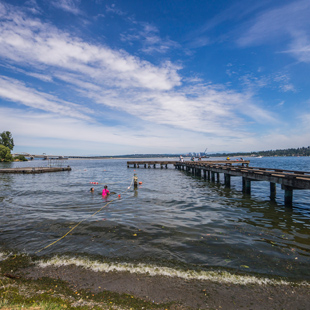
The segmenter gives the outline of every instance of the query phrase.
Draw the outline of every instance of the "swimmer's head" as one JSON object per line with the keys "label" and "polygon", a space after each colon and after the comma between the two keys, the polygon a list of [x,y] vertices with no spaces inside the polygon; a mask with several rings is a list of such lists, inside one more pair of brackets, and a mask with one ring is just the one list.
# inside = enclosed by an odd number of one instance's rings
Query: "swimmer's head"
{"label": "swimmer's head", "polygon": [[94,190],[93,186],[91,189],[90,187],[90,191],[93,192]]}

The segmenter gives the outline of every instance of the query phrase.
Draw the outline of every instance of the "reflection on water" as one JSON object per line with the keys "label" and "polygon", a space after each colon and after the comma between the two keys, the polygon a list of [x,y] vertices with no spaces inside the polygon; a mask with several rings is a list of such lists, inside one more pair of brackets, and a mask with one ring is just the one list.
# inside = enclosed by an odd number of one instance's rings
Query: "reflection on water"
{"label": "reflection on water", "polygon": [[[127,169],[126,160],[110,160],[70,160],[71,172],[48,173],[35,175],[0,175],[0,248],[32,254],[58,239],[79,223],[79,225],[62,240],[39,253],[43,256],[68,253],[100,257],[102,259],[145,262],[163,265],[171,264],[194,267],[202,270],[215,267],[271,275],[277,275],[310,280],[309,264],[310,248],[309,234],[310,228],[310,218],[309,191],[294,192],[294,208],[284,208],[283,203],[283,191],[278,187],[276,201],[269,201],[269,184],[265,182],[255,182],[252,186],[252,196],[244,195],[241,190],[242,184],[240,177],[232,178],[231,189],[224,188],[222,178],[219,183],[211,183],[186,172],[173,169]],[[296,170],[309,170],[310,158],[263,158],[251,160],[251,166],[282,168]],[[100,193],[105,183],[114,194],[107,199],[103,199]],[[137,190],[129,187],[135,172],[142,183]],[[27,163],[15,163],[10,165],[38,165],[38,161]],[[95,193],[89,193],[90,186],[95,188]],[[99,182],[97,186],[89,182]],[[121,199],[116,198],[120,193]]]}

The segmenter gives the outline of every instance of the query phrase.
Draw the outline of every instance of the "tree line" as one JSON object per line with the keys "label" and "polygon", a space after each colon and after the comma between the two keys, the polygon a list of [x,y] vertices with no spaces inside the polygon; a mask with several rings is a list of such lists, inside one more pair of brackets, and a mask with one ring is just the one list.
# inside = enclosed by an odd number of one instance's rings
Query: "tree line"
{"label": "tree line", "polygon": [[268,157],[281,156],[310,156],[310,146],[305,147],[293,148],[284,149],[268,150],[264,151],[248,152],[228,153],[222,153],[212,154],[212,156],[232,156],[230,157],[237,156],[245,156],[243,157],[252,156],[264,156]]}
{"label": "tree line", "polygon": [[0,161],[5,162],[9,162],[13,161],[13,158],[11,152],[13,150],[14,146],[14,141],[11,132],[7,131],[3,131],[0,135]]}
{"label": "tree line", "polygon": [[12,135],[10,131],[3,131],[0,135],[0,162],[11,162],[15,160],[23,161],[27,161],[27,159],[22,155],[17,156],[13,158],[11,151],[13,150],[14,146],[14,141]]}

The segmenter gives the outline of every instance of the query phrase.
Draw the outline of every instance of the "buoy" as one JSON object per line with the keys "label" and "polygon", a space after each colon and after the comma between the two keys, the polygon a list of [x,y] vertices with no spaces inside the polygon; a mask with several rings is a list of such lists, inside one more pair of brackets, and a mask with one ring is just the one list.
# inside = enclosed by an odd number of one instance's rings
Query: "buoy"
{"label": "buoy", "polygon": [[140,180],[139,184],[141,185],[142,183]]}
{"label": "buoy", "polygon": [[121,198],[121,195],[119,193],[118,198]]}

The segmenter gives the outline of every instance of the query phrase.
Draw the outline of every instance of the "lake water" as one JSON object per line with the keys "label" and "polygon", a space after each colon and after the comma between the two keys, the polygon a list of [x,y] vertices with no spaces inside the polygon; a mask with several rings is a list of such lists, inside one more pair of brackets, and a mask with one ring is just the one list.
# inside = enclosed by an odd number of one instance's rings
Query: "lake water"
{"label": "lake water", "polygon": [[[242,193],[242,182],[240,177],[231,178],[231,189],[224,188],[222,174],[220,183],[211,183],[184,171],[175,170],[171,165],[168,169],[140,169],[127,168],[126,159],[107,159],[105,160],[70,160],[65,162],[72,167],[72,171],[40,174],[0,174],[0,253],[16,252],[40,256],[45,259],[49,258],[62,263],[66,260],[82,265],[109,266],[120,266],[133,269],[139,266],[147,266],[158,273],[166,267],[172,272],[179,270],[199,273],[214,270],[227,270],[230,274],[243,273],[258,276],[281,276],[296,280],[310,281],[310,191],[306,190],[294,191],[293,208],[284,208],[284,193],[278,184],[276,202],[271,202],[269,198],[269,182],[252,182],[252,193],[249,197]],[[251,158],[250,166],[310,171],[310,157],[276,157],[274,158]],[[0,167],[45,166],[47,161],[37,160],[30,162],[5,164],[0,162]],[[108,185],[110,191],[115,193],[107,199],[102,197],[101,193],[104,184]],[[142,183],[136,191],[131,185],[134,172]],[[96,192],[90,193],[90,187],[94,187]],[[50,246],[65,234],[64,238]],[[98,185],[89,183],[98,181]],[[140,272],[149,272],[149,268]]]}

